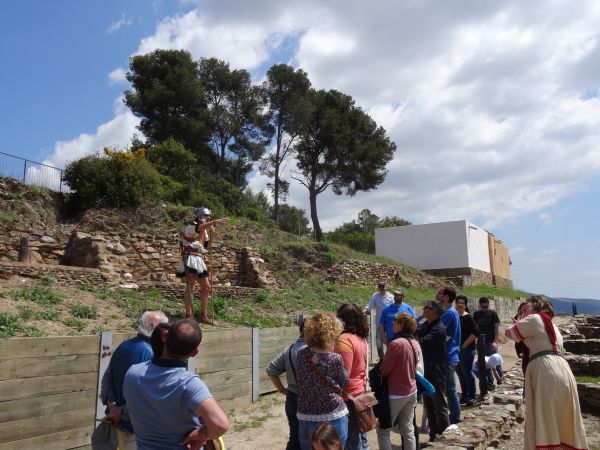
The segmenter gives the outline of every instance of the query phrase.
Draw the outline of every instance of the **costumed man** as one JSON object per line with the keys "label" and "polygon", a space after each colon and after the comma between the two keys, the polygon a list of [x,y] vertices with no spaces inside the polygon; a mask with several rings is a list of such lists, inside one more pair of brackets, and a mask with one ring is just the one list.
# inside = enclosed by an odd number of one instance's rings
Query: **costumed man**
{"label": "costumed man", "polygon": [[201,289],[200,298],[201,307],[200,322],[211,325],[215,324],[214,320],[208,317],[208,300],[211,290],[211,285],[209,281],[209,272],[202,255],[208,251],[210,244],[210,232],[214,231],[215,225],[228,223],[228,218],[213,220],[210,210],[204,206],[195,210],[195,219],[185,225],[183,233],[183,239],[180,244],[182,257],[176,275],[181,278],[185,278],[186,284],[184,299],[187,318],[194,318],[193,311],[193,299],[196,282],[200,284]]}

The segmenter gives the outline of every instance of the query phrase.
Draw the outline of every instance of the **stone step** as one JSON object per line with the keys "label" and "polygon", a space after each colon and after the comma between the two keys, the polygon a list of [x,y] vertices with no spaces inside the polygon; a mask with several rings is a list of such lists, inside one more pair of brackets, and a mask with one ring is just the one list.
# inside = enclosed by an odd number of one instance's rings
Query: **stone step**
{"label": "stone step", "polygon": [[570,340],[565,340],[563,343],[565,350],[571,353],[582,355],[600,355],[600,339],[574,339]]}

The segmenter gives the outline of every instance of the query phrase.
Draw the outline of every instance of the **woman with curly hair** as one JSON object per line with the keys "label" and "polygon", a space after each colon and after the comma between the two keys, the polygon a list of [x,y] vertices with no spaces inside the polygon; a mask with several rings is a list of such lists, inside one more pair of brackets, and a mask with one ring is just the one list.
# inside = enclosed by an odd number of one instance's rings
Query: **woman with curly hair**
{"label": "woman with curly hair", "polygon": [[[337,312],[337,316],[345,326],[343,332],[336,341],[335,352],[342,356],[344,367],[349,376],[349,381],[345,391],[356,397],[364,393],[368,386],[368,373],[367,369],[368,359],[368,347],[366,338],[370,332],[366,316],[358,305],[353,303],[341,305]],[[359,431],[353,416],[352,402],[344,395],[343,397],[350,412],[349,417],[348,434],[345,446],[346,450],[369,450],[367,434]]]}
{"label": "woman with curly hair", "polygon": [[342,447],[345,445],[348,431],[348,408],[340,395],[342,390],[348,383],[348,376],[344,368],[342,357],[338,354],[333,352],[335,343],[342,330],[342,324],[333,314],[326,312],[318,312],[306,320],[304,331],[305,340],[308,346],[297,355],[297,382],[298,386],[297,415],[299,423],[299,438],[301,450],[310,450],[312,445],[311,440],[313,432],[323,423],[329,422],[338,433]]}
{"label": "woman with curly hair", "polygon": [[554,311],[551,303],[543,296],[533,296],[527,299],[527,304],[522,310],[522,317],[504,332],[507,337],[518,342],[524,342],[530,352],[529,362],[525,375],[525,400],[527,411],[524,450],[547,449],[578,450],[588,449],[587,439],[582,421],[576,382],[569,366],[563,356],[563,339],[558,329],[552,322]]}

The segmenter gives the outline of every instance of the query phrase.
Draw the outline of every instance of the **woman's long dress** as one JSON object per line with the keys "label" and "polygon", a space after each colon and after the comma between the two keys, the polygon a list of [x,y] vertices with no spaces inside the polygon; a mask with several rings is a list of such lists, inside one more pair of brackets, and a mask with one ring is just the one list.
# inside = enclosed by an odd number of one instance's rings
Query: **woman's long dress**
{"label": "woman's long dress", "polygon": [[[554,354],[547,354],[533,359],[528,365],[525,375],[525,391],[526,413],[524,450],[572,450],[589,449],[582,420],[576,382],[567,361],[563,358]],[[530,350],[531,357],[539,352],[552,351],[553,348],[543,322],[538,314],[532,314],[517,322],[509,330],[516,342],[523,341]],[[555,330],[557,348],[562,349],[563,339],[557,327],[553,325]]]}

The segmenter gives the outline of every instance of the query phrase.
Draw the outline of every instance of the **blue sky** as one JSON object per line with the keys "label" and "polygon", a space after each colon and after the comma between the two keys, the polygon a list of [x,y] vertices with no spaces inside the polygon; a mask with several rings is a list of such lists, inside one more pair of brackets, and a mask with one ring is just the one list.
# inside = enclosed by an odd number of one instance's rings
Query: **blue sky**
{"label": "blue sky", "polygon": [[[489,230],[510,246],[515,287],[563,297],[600,297],[600,245],[596,236],[600,221],[596,198],[600,192],[600,36],[597,29],[600,13],[597,2],[535,1],[528,2],[424,1],[416,3],[387,0],[368,5],[360,1],[190,0],[182,1],[140,0],[5,2],[0,20],[0,95],[1,151],[62,167],[69,161],[107,147],[127,146],[138,120],[122,104],[121,95],[128,86],[124,78],[130,56],[160,48],[186,48],[195,58],[215,56],[250,71],[258,83],[271,63],[285,62],[305,69],[316,88],[339,89],[353,96],[386,130],[399,147],[385,182],[378,190],[348,198],[326,193],[319,197],[320,218],[326,231],[354,218],[362,208],[369,208],[380,216],[397,215],[418,223],[465,218]],[[307,193],[293,181],[288,202],[307,209]],[[263,189],[267,180],[257,174],[249,181],[253,190]],[[295,168],[290,160],[286,174]]]}

